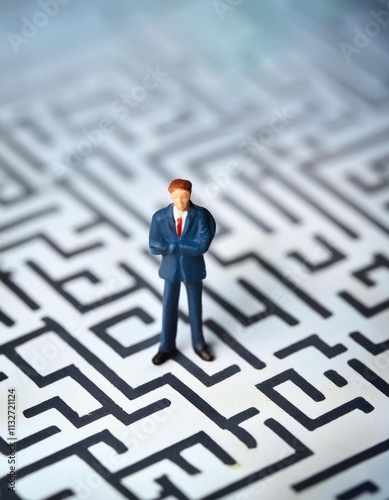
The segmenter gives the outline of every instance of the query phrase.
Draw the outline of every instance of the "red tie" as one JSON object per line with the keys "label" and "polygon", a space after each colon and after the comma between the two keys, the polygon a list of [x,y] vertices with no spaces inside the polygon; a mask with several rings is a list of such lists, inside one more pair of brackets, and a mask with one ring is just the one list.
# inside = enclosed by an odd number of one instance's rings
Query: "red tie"
{"label": "red tie", "polygon": [[177,233],[178,237],[180,237],[182,232],[182,218],[180,217],[178,218],[177,219]]}

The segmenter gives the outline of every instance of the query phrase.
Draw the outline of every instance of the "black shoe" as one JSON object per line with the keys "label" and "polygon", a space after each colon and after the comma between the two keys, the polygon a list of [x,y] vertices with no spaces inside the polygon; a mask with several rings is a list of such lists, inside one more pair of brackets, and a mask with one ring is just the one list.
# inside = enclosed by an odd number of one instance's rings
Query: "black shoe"
{"label": "black shoe", "polygon": [[153,364],[158,365],[162,364],[163,363],[172,357],[174,351],[168,352],[164,352],[158,351],[157,353],[152,359]]}
{"label": "black shoe", "polygon": [[214,357],[209,350],[207,346],[205,346],[200,350],[194,349],[194,350],[199,357],[205,361],[213,361],[214,359]]}

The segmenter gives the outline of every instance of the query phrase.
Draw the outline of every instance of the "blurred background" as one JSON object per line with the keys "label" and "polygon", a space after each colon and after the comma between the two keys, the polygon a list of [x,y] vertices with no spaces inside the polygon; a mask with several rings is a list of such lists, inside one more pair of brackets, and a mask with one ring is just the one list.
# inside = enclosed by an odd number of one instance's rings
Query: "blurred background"
{"label": "blurred background", "polygon": [[[78,95],[77,114],[85,116],[77,122],[68,109],[66,130],[59,129],[48,137],[36,167],[37,183],[42,187],[45,182],[52,182],[53,166],[65,151],[64,133],[72,143],[79,141],[83,125],[90,127],[104,117],[119,121],[115,135],[123,128],[129,133],[137,118],[154,111],[157,121],[165,123],[163,142],[170,141],[181,126],[189,126],[198,106],[205,106],[203,122],[242,132],[243,141],[253,134],[245,131],[255,122],[261,127],[271,116],[276,106],[292,105],[299,109],[305,140],[312,151],[331,148],[324,137],[306,138],[306,130],[320,126],[316,119],[325,109],[327,130],[355,121],[357,109],[363,115],[382,117],[387,109],[389,69],[388,52],[387,5],[385,1],[349,0],[287,0],[261,1],[244,0],[216,1],[199,0],[153,1],[85,1],[69,0],[40,2],[3,0],[1,7],[0,34],[1,91],[3,138],[7,135],[10,116],[19,133],[49,134],[50,125],[38,124],[32,117],[31,106],[44,100],[53,107],[49,114],[64,117],[64,107]],[[141,88],[146,69],[158,66],[171,77],[150,91]],[[189,99],[184,104],[177,91],[174,101],[167,103],[165,94],[173,95],[176,86],[184,87]],[[271,138],[256,139],[272,150],[280,139],[277,134]],[[124,102],[126,96],[136,107]]]}
{"label": "blurred background", "polygon": [[[378,99],[384,95],[388,80],[386,15],[382,13],[381,30],[373,25],[367,27],[367,41],[360,33],[367,23],[376,20],[369,11],[387,10],[387,2],[383,0],[370,1],[364,0],[316,0],[309,2],[302,0],[276,0],[272,2],[245,0],[217,1],[183,0],[168,1],[148,0],[142,2],[114,0],[108,4],[102,0],[88,1],[43,2],[46,7],[47,16],[37,13],[43,9],[38,2],[3,0],[1,8],[1,46],[2,80],[23,75],[27,77],[29,71],[57,64],[63,64],[68,60],[119,42],[119,35],[122,42],[142,33],[168,29],[171,34],[193,44],[194,49],[208,57],[229,75],[234,72],[247,77],[250,68],[256,63],[263,65],[269,56],[281,48],[295,50],[307,57],[317,66],[346,80],[348,75],[350,86]],[[360,44],[369,49],[358,52],[360,47],[342,49],[350,55],[350,64],[345,65],[346,59],[339,44],[343,42],[353,45],[356,34],[360,34]],[[31,38],[22,36],[23,25],[31,34]],[[363,80],[374,82],[369,85],[363,85]],[[157,55],[160,47],[153,46]],[[25,41],[17,40],[17,36],[23,37]],[[11,33],[16,35],[13,42]]]}

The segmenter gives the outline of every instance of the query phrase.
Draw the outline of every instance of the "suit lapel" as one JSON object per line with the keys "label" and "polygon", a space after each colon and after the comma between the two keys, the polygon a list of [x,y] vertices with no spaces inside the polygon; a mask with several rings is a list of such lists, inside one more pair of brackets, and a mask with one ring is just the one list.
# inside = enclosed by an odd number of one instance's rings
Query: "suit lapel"
{"label": "suit lapel", "polygon": [[187,217],[186,218],[184,228],[181,236],[185,236],[186,234],[189,230],[192,223],[196,216],[196,211],[190,206],[188,209]]}
{"label": "suit lapel", "polygon": [[171,204],[170,206],[169,204],[168,217],[168,226],[173,235],[177,235],[177,231],[176,231],[174,215],[173,208],[173,204]]}

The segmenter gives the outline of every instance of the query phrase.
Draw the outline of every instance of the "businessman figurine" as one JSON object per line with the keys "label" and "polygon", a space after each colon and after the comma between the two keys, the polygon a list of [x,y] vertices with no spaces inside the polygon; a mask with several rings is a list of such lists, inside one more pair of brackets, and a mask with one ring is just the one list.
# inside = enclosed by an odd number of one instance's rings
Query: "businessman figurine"
{"label": "businessman figurine", "polygon": [[178,306],[181,281],[185,284],[187,291],[191,332],[194,351],[205,361],[210,361],[214,359],[205,342],[202,329],[202,281],[206,276],[206,269],[203,255],[208,249],[215,234],[216,226],[214,218],[208,210],[192,203],[190,199],[191,195],[192,185],[190,181],[182,179],[174,179],[168,187],[173,203],[155,213],[152,218],[149,239],[149,244],[152,255],[162,255],[159,271],[159,275],[164,281],[162,327],[159,350],[152,360],[155,365],[162,364],[172,356],[176,350],[176,339],[178,316]]}

